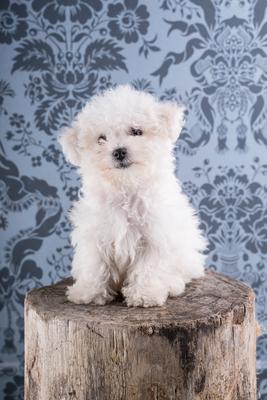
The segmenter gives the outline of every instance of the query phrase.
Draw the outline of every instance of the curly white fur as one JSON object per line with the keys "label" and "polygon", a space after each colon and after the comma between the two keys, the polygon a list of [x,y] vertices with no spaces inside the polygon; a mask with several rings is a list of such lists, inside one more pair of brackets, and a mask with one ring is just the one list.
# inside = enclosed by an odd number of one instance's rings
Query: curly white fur
{"label": "curly white fur", "polygon": [[[74,206],[71,212],[71,219],[74,226],[72,241],[75,251],[72,270],[75,283],[68,291],[68,299],[75,303],[92,303],[102,305],[113,300],[118,292],[122,292],[128,306],[141,306],[146,307],[163,305],[169,296],[176,296],[182,293],[187,282],[203,275],[205,241],[198,228],[198,219],[175,178],[172,154],[172,148],[181,130],[183,122],[183,107],[174,103],[161,103],[149,94],[137,91],[129,86],[120,86],[93,98],[79,114],[72,127],[65,130],[60,139],[63,150],[68,160],[78,166],[82,178],[83,196]],[[112,155],[115,149],[124,147],[127,151],[127,159],[123,169]],[[131,128],[140,129],[144,134],[133,136]]]}

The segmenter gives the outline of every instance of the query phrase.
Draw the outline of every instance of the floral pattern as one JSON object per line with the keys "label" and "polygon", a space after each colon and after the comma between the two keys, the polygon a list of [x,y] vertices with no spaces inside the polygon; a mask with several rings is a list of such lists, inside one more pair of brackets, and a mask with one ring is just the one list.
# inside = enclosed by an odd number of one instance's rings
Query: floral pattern
{"label": "floral pattern", "polygon": [[9,0],[2,0],[0,6],[0,43],[11,44],[14,39],[16,41],[26,37],[28,25],[27,24],[27,16],[26,5],[12,2],[9,2]]}
{"label": "floral pattern", "polygon": [[110,30],[110,35],[120,40],[124,39],[127,44],[137,42],[139,37],[138,34],[143,35],[147,33],[149,24],[148,20],[149,14],[145,5],[138,5],[138,0],[125,0],[124,3],[120,3],[110,4],[108,7],[108,13],[109,21],[108,26]]}
{"label": "floral pattern", "polygon": [[82,24],[86,23],[88,19],[92,17],[93,12],[99,12],[102,8],[102,4],[100,0],[33,0],[32,7],[35,12],[42,11],[43,17],[53,24],[66,21],[68,11],[70,14],[70,20],[73,22],[78,22]]}
{"label": "floral pattern", "polygon": [[216,174],[212,177],[212,169],[207,159],[202,165],[193,168],[197,180],[205,180],[199,185],[190,181],[186,181],[183,185],[184,191],[188,194],[195,206],[199,211],[202,223],[202,228],[209,240],[209,259],[214,269],[218,269],[223,272],[241,278],[240,263],[249,261],[249,259],[255,255],[259,258],[260,262],[265,264],[267,259],[267,234],[266,230],[267,194],[267,186],[262,184],[255,180],[258,176],[267,174],[267,165],[260,163],[260,160],[254,161],[251,168],[254,177],[253,182],[248,174],[244,174],[244,167],[239,167],[231,168],[219,166]]}
{"label": "floral pattern", "polygon": [[[211,133],[217,132],[217,144],[215,148],[220,154],[228,150],[229,131],[236,131],[236,143],[234,148],[239,152],[248,151],[247,140],[248,125],[252,131],[255,141],[267,145],[264,126],[265,107],[264,98],[264,83],[267,77],[267,72],[265,65],[267,55],[265,42],[266,38],[266,21],[262,18],[266,5],[261,1],[257,1],[253,10],[251,3],[245,7],[245,2],[240,3],[240,11],[246,11],[245,15],[246,19],[236,17],[236,11],[229,2],[226,6],[230,11],[225,9],[221,1],[221,7],[216,6],[217,2],[209,2],[209,8],[202,3],[201,7],[205,17],[206,26],[197,15],[197,23],[189,18],[189,22],[182,20],[165,20],[169,26],[168,35],[173,35],[177,30],[182,37],[188,38],[183,52],[169,52],[165,57],[160,67],[151,74],[159,78],[159,83],[163,82],[173,66],[185,61],[192,59],[191,68],[192,76],[200,86],[192,88],[191,93],[194,97],[195,109],[200,123],[197,127],[201,133],[197,141],[197,146],[206,144],[211,138]],[[190,131],[185,138],[185,147],[187,152],[195,152],[194,132]],[[164,9],[171,6],[164,2]],[[193,59],[197,50],[198,57]],[[225,17],[221,14],[225,11]]]}
{"label": "floral pattern", "polygon": [[135,88],[156,95],[163,101],[176,101],[186,105],[186,124],[174,148],[175,170],[184,190],[199,213],[203,230],[209,241],[207,266],[245,282],[253,288],[256,294],[257,318],[262,328],[257,344],[258,398],[267,400],[267,168],[266,160],[267,132],[266,118],[267,60],[267,2],[262,0],[240,0],[233,2],[226,0],[157,0],[149,2],[142,0],[2,0],[0,6],[0,45],[5,56],[5,64],[0,81],[0,116],[2,131],[0,143],[0,230],[1,234],[0,253],[0,398],[18,400],[23,398],[23,305],[25,293],[32,288],[51,283],[68,276],[72,260],[72,249],[70,243],[70,224],[67,211],[80,194],[80,182],[74,167],[67,163],[57,142],[57,136],[62,128],[70,123],[78,112],[93,95],[121,83],[131,83]]}

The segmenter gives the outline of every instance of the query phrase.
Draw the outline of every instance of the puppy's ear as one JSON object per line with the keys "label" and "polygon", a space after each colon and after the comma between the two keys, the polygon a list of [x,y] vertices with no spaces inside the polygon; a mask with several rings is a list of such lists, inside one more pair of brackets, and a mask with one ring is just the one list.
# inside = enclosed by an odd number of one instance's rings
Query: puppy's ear
{"label": "puppy's ear", "polygon": [[172,102],[159,103],[160,109],[160,117],[161,121],[160,122],[163,126],[164,130],[173,143],[175,142],[179,136],[181,132],[182,128],[184,124],[184,118],[185,106]]}
{"label": "puppy's ear", "polygon": [[62,147],[64,155],[65,155],[66,159],[76,166],[78,166],[80,162],[80,150],[78,144],[78,134],[77,130],[73,127],[69,127],[71,128],[64,128],[58,140]]}

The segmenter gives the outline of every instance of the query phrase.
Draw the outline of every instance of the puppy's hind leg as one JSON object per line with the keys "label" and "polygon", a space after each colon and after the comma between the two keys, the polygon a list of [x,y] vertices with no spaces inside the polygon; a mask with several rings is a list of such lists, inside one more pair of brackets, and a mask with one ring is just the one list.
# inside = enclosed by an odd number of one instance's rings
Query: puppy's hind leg
{"label": "puppy's hind leg", "polygon": [[103,305],[113,300],[115,296],[115,292],[109,287],[110,275],[109,269],[103,261],[102,261],[97,249],[91,245],[83,244],[78,245],[75,251],[73,263],[72,274],[75,282],[72,286],[68,288],[67,293],[68,300],[77,304],[88,304],[90,303],[99,305]]}

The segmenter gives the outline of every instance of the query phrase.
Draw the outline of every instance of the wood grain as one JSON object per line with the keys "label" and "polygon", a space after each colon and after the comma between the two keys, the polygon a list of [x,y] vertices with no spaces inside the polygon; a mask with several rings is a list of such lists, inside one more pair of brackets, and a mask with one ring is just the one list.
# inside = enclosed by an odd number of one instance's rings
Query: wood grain
{"label": "wood grain", "polygon": [[55,285],[33,290],[26,296],[25,304],[25,400],[121,400],[164,400],[256,400],[256,376],[255,357],[256,328],[253,291],[246,285],[213,272],[207,272],[204,278],[194,281],[187,285],[185,293],[177,298],[169,299],[165,306],[147,309],[139,308],[129,308],[120,300],[104,306],[78,305],[68,302],[65,295],[66,287],[71,284],[70,278]]}

